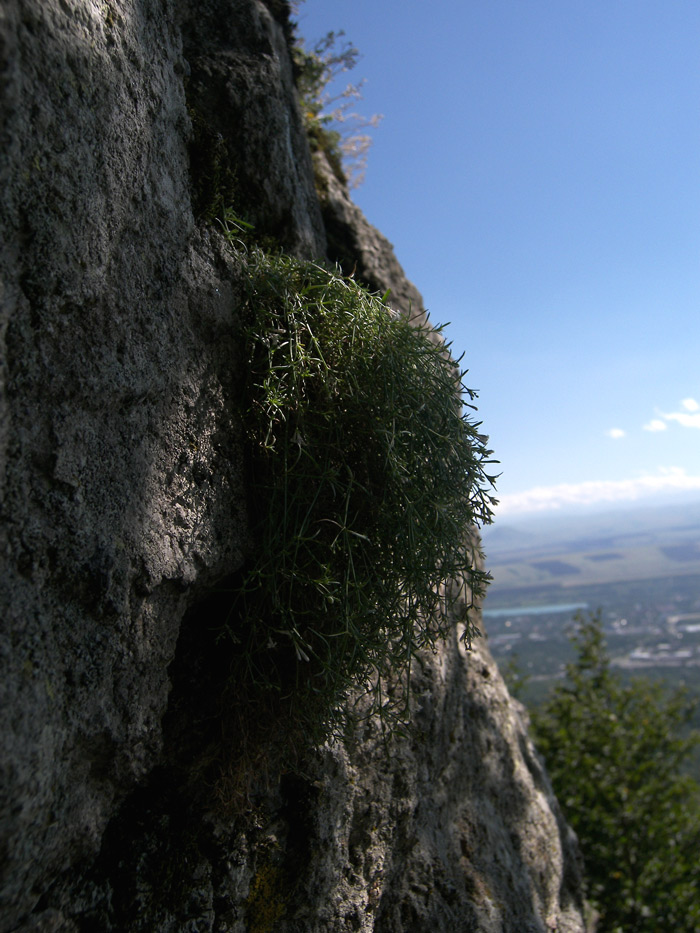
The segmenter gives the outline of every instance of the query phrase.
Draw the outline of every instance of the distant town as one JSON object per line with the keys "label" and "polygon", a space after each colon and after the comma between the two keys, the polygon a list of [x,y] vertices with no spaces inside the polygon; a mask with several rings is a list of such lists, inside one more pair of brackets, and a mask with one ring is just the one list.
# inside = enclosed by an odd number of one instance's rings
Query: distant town
{"label": "distant town", "polygon": [[674,683],[684,682],[700,695],[700,503],[690,507],[634,510],[549,524],[541,520],[528,527],[495,526],[483,536],[487,567],[494,578],[484,604],[484,626],[494,657],[528,679],[524,698],[537,703],[574,655],[568,638],[576,613],[601,611],[612,665],[631,674],[641,673]]}

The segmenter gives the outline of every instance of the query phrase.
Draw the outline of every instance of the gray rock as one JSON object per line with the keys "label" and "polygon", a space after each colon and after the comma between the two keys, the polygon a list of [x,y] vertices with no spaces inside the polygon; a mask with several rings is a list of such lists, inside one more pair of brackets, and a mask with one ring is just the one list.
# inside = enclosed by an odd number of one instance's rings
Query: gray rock
{"label": "gray rock", "polygon": [[167,4],[128,3],[101,5],[40,2],[2,5],[3,134],[2,187],[2,454],[1,696],[2,930],[33,907],[52,874],[96,852],[115,803],[157,761],[169,686],[167,666],[174,652],[181,616],[196,591],[232,571],[241,561],[245,524],[234,407],[238,375],[233,262],[228,251],[196,230],[191,213],[187,144],[189,125],[183,84],[184,64],[173,8]]}
{"label": "gray rock", "polygon": [[[184,51],[190,68],[187,84],[189,106],[223,142],[233,170],[232,188],[238,208],[259,234],[271,234],[295,255],[321,258],[325,253],[325,233],[313,181],[311,159],[294,86],[285,32],[275,21],[266,4],[241,0],[190,0],[183,26]],[[284,11],[286,4],[279,2],[268,5]]]}
{"label": "gray rock", "polygon": [[55,915],[101,931],[276,931],[407,933],[489,931],[495,933],[582,933],[577,843],[562,819],[544,770],[529,740],[519,705],[510,698],[483,641],[468,654],[454,637],[436,654],[422,657],[413,674],[413,727],[408,736],[387,738],[373,721],[309,754],[295,773],[288,772],[270,789],[261,782],[246,813],[229,820],[192,802],[167,768],[158,768],[117,812],[106,831],[101,854],[85,874],[65,876],[53,887],[50,898]]}
{"label": "gray rock", "polygon": [[375,724],[309,753],[296,771],[257,782],[247,812],[224,818],[201,771],[217,685],[216,612],[223,584],[241,568],[249,549],[243,444],[237,413],[242,393],[240,297],[246,282],[239,259],[197,211],[223,184],[258,230],[299,255],[322,256],[328,235],[332,258],[355,256],[359,276],[392,296],[400,310],[424,308],[383,237],[369,225],[341,188],[327,185],[319,206],[292,83],[285,3],[256,0],[117,0],[93,5],[72,0],[5,0],[0,9],[0,509],[0,931],[369,930],[582,930],[576,852],[516,707],[509,699],[484,643],[466,657],[452,641],[414,671],[414,732],[385,742]]}
{"label": "gray rock", "polygon": [[352,201],[347,187],[340,182],[333,171],[324,153],[320,151],[313,154],[322,213],[327,235],[329,258],[340,266],[347,275],[354,275],[372,290],[384,293],[390,289],[388,303],[397,310],[419,322],[425,321],[426,310],[420,292],[407,278],[395,255],[393,247],[383,234],[368,222],[359,208]]}

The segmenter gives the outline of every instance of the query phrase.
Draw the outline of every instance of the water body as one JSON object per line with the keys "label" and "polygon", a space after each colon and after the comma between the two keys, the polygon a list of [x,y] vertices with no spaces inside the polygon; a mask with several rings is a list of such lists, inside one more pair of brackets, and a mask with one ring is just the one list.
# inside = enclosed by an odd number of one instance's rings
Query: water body
{"label": "water body", "polygon": [[541,615],[560,613],[571,613],[580,610],[584,610],[588,609],[588,604],[583,602],[553,605],[519,607],[515,607],[489,610],[485,609],[482,614],[484,618],[506,618],[516,616]]}

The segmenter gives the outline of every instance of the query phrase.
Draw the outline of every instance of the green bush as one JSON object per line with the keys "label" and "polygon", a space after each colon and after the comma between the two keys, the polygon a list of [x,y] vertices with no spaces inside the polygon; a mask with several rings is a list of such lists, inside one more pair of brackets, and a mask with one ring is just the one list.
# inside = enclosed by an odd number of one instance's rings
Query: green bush
{"label": "green bush", "polygon": [[597,933],[657,933],[661,931],[700,933],[700,785],[681,771],[699,738],[684,731],[694,707],[683,690],[670,693],[660,684],[640,678],[627,685],[610,668],[599,615],[578,618],[579,628],[573,639],[579,655],[541,710],[532,711],[535,739],[545,758],[555,791],[566,815],[579,836],[593,903],[600,913]]}
{"label": "green bush", "polygon": [[[238,646],[234,678],[248,698],[255,697],[261,708],[284,708],[307,737],[319,738],[345,723],[347,692],[367,689],[371,708],[391,724],[404,719],[406,698],[396,687],[419,650],[432,647],[451,629],[458,613],[467,643],[476,632],[470,613],[473,595],[481,594],[489,576],[479,568],[479,547],[471,528],[491,520],[487,440],[463,412],[459,397],[461,378],[446,348],[429,327],[412,325],[355,282],[314,264],[252,248],[247,255],[249,289],[246,302],[249,381],[244,422],[250,446],[251,512],[256,555],[244,578],[227,629]],[[471,402],[476,394],[462,386]]]}

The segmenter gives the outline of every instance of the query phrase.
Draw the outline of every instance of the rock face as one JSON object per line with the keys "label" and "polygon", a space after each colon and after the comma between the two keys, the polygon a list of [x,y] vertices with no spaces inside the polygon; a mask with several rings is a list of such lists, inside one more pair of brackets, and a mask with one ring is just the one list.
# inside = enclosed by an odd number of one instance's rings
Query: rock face
{"label": "rock face", "polygon": [[237,408],[242,390],[240,298],[245,282],[235,255],[202,215],[224,190],[262,233],[299,255],[351,261],[374,288],[389,289],[402,310],[423,308],[385,239],[366,222],[341,187],[328,187],[319,201],[294,91],[286,3],[260,0],[108,0],[4,0],[0,12],[0,246],[0,501],[2,510],[0,600],[0,931],[416,931],[582,931],[576,851],[515,706],[482,642],[466,657],[454,640],[414,672],[415,730],[387,743],[373,727],[309,753],[296,771],[260,782],[245,813],[225,818],[182,765],[182,748],[196,748],[190,710],[206,703],[216,650],[204,619],[215,607],[217,587],[241,568],[248,549],[245,483]]}
{"label": "rock face", "polygon": [[420,292],[406,277],[386,237],[368,222],[358,207],[352,202],[347,189],[336,177],[322,151],[313,154],[319,185],[319,195],[327,237],[327,250],[329,258],[340,265],[349,274],[355,274],[366,283],[371,290],[383,293],[390,289],[388,302],[404,313],[421,322],[425,321],[425,309]]}

